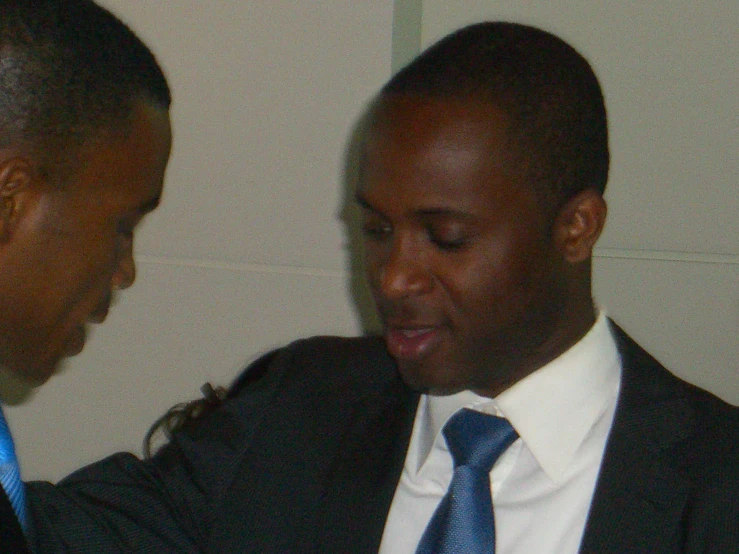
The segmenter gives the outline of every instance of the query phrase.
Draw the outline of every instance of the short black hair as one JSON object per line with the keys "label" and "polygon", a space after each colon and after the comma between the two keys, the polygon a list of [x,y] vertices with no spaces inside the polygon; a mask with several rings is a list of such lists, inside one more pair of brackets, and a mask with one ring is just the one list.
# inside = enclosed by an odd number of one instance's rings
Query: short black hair
{"label": "short black hair", "polygon": [[596,76],[586,59],[571,46],[551,33],[527,25],[505,22],[484,22],[471,25],[454,32],[433,45],[393,77],[382,89],[381,96],[404,94],[458,98],[467,97],[489,101],[508,115],[515,163],[523,169],[522,177],[531,183],[550,208],[556,209],[577,193],[590,187],[604,193],[608,174],[609,162],[607,119],[603,95]]}
{"label": "short black hair", "polygon": [[39,163],[52,166],[64,163],[84,141],[103,132],[123,128],[130,119],[137,102],[145,101],[157,107],[168,109],[171,102],[170,91],[165,77],[152,52],[125,24],[107,10],[89,0],[0,0],[0,148],[23,146],[39,157]]}

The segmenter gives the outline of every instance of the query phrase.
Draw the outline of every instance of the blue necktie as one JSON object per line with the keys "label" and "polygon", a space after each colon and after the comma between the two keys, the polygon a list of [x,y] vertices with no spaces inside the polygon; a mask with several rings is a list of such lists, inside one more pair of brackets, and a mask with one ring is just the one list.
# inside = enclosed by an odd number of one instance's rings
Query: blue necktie
{"label": "blue necktie", "polygon": [[1,408],[0,409],[0,482],[16,514],[22,528],[26,530],[26,505],[24,485],[21,479],[13,442],[11,434]]}
{"label": "blue necktie", "polygon": [[517,438],[516,432],[505,419],[463,408],[451,417],[442,431],[454,461],[454,472],[448,491],[439,505],[427,527],[415,554],[495,554],[495,528],[489,474],[497,459]]}

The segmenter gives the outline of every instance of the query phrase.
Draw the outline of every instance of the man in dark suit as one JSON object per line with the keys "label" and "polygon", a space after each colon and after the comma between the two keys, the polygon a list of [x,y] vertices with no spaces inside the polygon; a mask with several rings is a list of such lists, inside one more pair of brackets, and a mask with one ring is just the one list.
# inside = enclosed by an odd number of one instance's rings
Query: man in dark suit
{"label": "man in dark suit", "polygon": [[[57,486],[35,483],[30,490],[40,549],[50,552],[163,552],[358,553],[469,552],[472,527],[481,532],[475,551],[505,553],[739,553],[739,410],[671,375],[594,306],[591,296],[591,254],[606,219],[604,192],[609,162],[605,106],[600,87],[587,61],[563,41],[538,29],[509,23],[484,23],[459,30],[429,49],[385,85],[369,114],[356,196],[361,207],[368,278],[385,329],[383,338],[313,338],[270,353],[247,369],[219,408],[189,424],[149,461],[122,453],[75,473]],[[458,453],[478,439],[468,422],[461,432],[455,421],[490,421],[492,416],[508,438],[484,470]],[[488,497],[471,509],[458,499]]]}
{"label": "man in dark suit", "polygon": [[[170,99],[167,83],[152,53],[125,25],[106,10],[87,0],[3,0],[0,4],[0,368],[34,387],[48,380],[64,358],[78,354],[84,346],[87,326],[105,320],[115,290],[127,288],[136,277],[131,243],[136,224],[159,203],[171,140],[168,110]],[[10,433],[0,411],[0,484],[0,552],[25,552],[23,532],[33,532],[25,516],[23,492]]]}

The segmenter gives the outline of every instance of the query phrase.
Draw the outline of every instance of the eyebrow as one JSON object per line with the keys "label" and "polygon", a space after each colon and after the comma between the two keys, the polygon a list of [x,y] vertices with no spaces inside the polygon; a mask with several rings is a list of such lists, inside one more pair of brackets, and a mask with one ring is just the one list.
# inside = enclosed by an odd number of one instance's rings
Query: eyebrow
{"label": "eyebrow", "polygon": [[[431,208],[421,209],[416,212],[416,215],[428,217],[440,217],[447,216],[460,217],[464,219],[469,219],[475,216],[465,211],[451,208]],[[368,200],[358,191],[355,195],[356,202],[362,207],[368,210],[379,214],[381,212],[370,204]]]}

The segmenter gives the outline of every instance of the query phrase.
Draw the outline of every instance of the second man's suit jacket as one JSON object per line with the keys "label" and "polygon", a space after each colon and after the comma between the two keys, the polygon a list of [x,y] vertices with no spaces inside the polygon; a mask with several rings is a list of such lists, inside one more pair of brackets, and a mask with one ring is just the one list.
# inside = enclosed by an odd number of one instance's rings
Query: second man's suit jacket
{"label": "second man's suit jacket", "polygon": [[[30,485],[31,512],[36,520],[39,552],[85,553],[184,552],[285,554],[376,553],[405,458],[419,395],[403,384],[380,339],[313,338],[270,353],[252,365],[235,384],[225,405],[171,442],[150,461],[143,462],[129,454],[119,454],[76,472],[56,487],[44,482]],[[739,410],[670,374],[620,330],[616,330],[624,368],[620,395],[580,552],[590,554],[739,553]]]}
{"label": "second man's suit jacket", "polygon": [[2,486],[0,486],[0,554],[28,554],[29,552],[24,535],[13,508]]}

